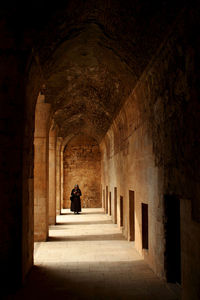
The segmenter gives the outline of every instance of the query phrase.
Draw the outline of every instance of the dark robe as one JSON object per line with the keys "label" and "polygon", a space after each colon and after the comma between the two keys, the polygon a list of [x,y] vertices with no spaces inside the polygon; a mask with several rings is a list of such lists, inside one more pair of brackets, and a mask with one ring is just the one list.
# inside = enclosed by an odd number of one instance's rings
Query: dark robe
{"label": "dark robe", "polygon": [[81,212],[81,200],[80,202],[81,191],[80,189],[74,190],[76,189],[72,189],[71,195],[70,200],[71,198],[71,211],[78,212],[76,213]]}

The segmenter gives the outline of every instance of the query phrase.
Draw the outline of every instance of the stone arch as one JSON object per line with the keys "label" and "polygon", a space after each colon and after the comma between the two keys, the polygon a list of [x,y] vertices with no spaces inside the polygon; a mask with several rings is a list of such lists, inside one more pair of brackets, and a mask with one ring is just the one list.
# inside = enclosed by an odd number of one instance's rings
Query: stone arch
{"label": "stone arch", "polygon": [[[93,1],[89,1],[89,5],[85,7],[83,1],[81,7],[76,3],[76,13],[73,5],[61,10],[54,20],[48,13],[48,7],[39,10],[41,24],[36,17],[26,26],[29,15],[18,8],[6,13],[1,24],[2,43],[1,48],[1,74],[2,84],[0,92],[2,97],[1,122],[2,169],[1,176],[2,191],[1,206],[1,255],[3,262],[2,272],[9,281],[21,281],[15,278],[24,278],[33,264],[33,172],[34,158],[33,143],[36,99],[44,78],[42,68],[45,67],[48,86],[48,103],[51,103],[55,110],[60,109],[57,121],[61,126],[68,112],[70,118],[66,118],[65,126],[61,131],[63,137],[73,132],[75,126],[78,133],[82,127],[84,132],[96,133],[103,145],[108,144],[104,155],[111,159],[113,133],[105,137],[108,141],[102,141],[116,115],[124,104],[132,89],[134,89],[130,106],[136,102],[138,107],[138,115],[131,110],[126,114],[130,117],[127,132],[132,133],[131,146],[125,161],[130,171],[123,170],[123,176],[128,182],[126,186],[118,177],[117,188],[126,203],[128,190],[134,188],[137,201],[146,195],[145,202],[151,203],[151,227],[155,228],[149,249],[152,255],[145,257],[157,274],[163,277],[163,265],[162,260],[164,247],[157,247],[158,243],[164,244],[163,235],[163,207],[162,194],[179,193],[181,201],[181,216],[183,224],[182,234],[183,270],[183,289],[185,298],[191,298],[194,293],[199,294],[198,274],[199,256],[199,222],[200,218],[199,185],[199,91],[197,83],[199,78],[199,37],[197,29],[199,25],[198,11],[192,2],[188,4],[187,9],[182,9],[185,1],[179,1],[168,6],[164,0],[155,9],[146,1],[110,1],[110,9],[104,10]],[[150,157],[153,164],[141,173],[141,149],[142,144],[145,155]],[[108,160],[105,170],[111,170],[111,165],[125,165],[124,152],[119,154],[115,162]],[[58,171],[61,138],[58,134]],[[91,37],[89,47],[85,50],[85,38]],[[110,184],[109,180],[113,176],[111,171],[106,178],[106,186]],[[14,22],[25,14],[26,18],[25,22]],[[142,182],[149,181],[148,185],[141,184],[141,189],[137,183],[138,179]],[[36,48],[39,53],[35,59],[32,48]],[[58,213],[59,209],[59,174],[58,176]],[[152,188],[152,176],[157,185]],[[60,78],[59,85],[54,85],[56,79]],[[188,236],[193,247],[188,247]],[[135,237],[139,246],[140,235]],[[46,22],[47,32],[42,28]],[[153,147],[153,155],[149,155]],[[48,30],[51,25],[54,30]],[[77,112],[77,106],[82,109]]]}
{"label": "stone arch", "polygon": [[82,191],[82,207],[102,207],[100,196],[100,167],[100,151],[98,143],[95,139],[86,135],[75,135],[66,143],[63,154],[64,180],[64,208],[69,208],[70,204],[69,197],[72,189],[75,183],[78,183]]}

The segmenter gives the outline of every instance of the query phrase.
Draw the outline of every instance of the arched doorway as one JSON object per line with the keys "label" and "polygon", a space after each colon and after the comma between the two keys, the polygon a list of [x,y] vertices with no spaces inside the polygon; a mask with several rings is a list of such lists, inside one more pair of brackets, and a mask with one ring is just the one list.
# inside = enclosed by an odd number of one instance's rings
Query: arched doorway
{"label": "arched doorway", "polygon": [[70,194],[74,184],[78,183],[82,191],[82,207],[87,208],[96,208],[102,206],[102,202],[100,198],[101,182],[101,164],[100,160],[101,158],[100,153],[99,146],[95,139],[86,135],[77,135],[70,140],[66,146],[63,153],[63,204],[64,208],[70,208]]}

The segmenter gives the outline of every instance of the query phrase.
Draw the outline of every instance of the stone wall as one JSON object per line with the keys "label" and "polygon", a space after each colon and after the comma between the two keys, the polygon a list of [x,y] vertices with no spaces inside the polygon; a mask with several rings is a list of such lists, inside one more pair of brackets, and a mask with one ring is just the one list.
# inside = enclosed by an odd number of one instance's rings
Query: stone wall
{"label": "stone wall", "polygon": [[199,286],[200,270],[199,265],[200,267],[200,244],[199,240],[200,234],[200,228],[199,223],[195,222],[192,218],[191,205],[191,201],[187,199],[181,199],[181,245],[182,249],[181,253],[182,261],[182,266],[183,270],[182,275],[182,287],[183,291],[182,300],[193,299],[200,299],[200,290]]}
{"label": "stone wall", "polygon": [[[23,249],[29,247],[29,242],[28,236],[31,229],[26,228],[28,221],[26,217],[22,222],[23,207],[27,204],[28,200],[24,201],[24,188],[23,178],[24,174],[23,167],[23,159],[22,155],[23,151],[24,119],[24,105],[25,101],[24,92],[25,63],[28,55],[18,48],[16,36],[14,39],[11,25],[7,24],[5,19],[1,15],[1,22],[0,29],[1,33],[0,52],[0,141],[0,224],[0,257],[1,273],[3,277],[1,281],[1,289],[2,293],[9,283],[9,289],[15,288],[21,281],[23,270]],[[26,254],[26,264],[30,264],[32,255]],[[23,228],[27,238],[25,242],[22,236]],[[31,187],[31,182],[26,180],[26,188]],[[29,248],[29,251],[33,250]]]}
{"label": "stone wall", "polygon": [[49,216],[48,190],[48,180],[47,171],[49,168],[48,164],[49,142],[49,132],[48,127],[50,111],[51,107],[50,104],[42,102],[41,104],[40,102],[36,104],[35,121],[34,148],[34,241],[46,241],[48,236]]}
{"label": "stone wall", "polygon": [[79,136],[72,139],[67,145],[64,151],[63,159],[64,163],[64,208],[70,208],[70,197],[71,191],[75,184],[79,184],[82,194],[81,201],[82,207],[86,207],[90,208],[101,207],[100,192],[100,153],[98,144],[95,140],[86,136]]}
{"label": "stone wall", "polygon": [[47,173],[47,182],[48,186],[47,190],[48,196],[47,198],[49,202],[49,208],[48,206],[49,212],[49,225],[55,225],[56,223],[56,131],[53,127],[53,125],[52,125],[49,132],[49,136],[48,143],[49,141],[48,147],[48,151],[47,164],[48,168]]}
{"label": "stone wall", "polygon": [[34,235],[34,141],[35,119],[36,102],[37,102],[39,92],[41,92],[43,81],[40,70],[33,55],[29,56],[27,61],[26,88],[25,92],[24,115],[23,144],[23,212],[22,220],[23,218],[22,229],[22,278],[20,278],[20,281],[24,282],[28,273],[33,265]]}
{"label": "stone wall", "polygon": [[[136,87],[110,128],[101,144],[102,156],[102,188],[111,192],[112,208],[113,215],[113,202],[114,188],[117,188],[118,202],[117,218],[119,221],[119,198],[123,195],[124,213],[124,235],[129,237],[129,190],[133,190],[135,197],[135,246],[158,275],[165,276],[164,262],[165,256],[165,244],[163,199],[165,194],[175,194],[181,200],[181,246],[183,299],[199,299],[199,264],[200,201],[199,134],[200,107],[199,102],[199,52],[199,11],[195,10],[186,10],[173,28],[172,32],[138,82]],[[8,283],[10,289],[22,282],[33,264],[33,181],[34,150],[33,143],[36,99],[44,80],[41,67],[34,57],[34,53],[29,32],[25,39],[22,32],[22,23],[14,22],[20,18],[17,13],[14,21],[10,16],[10,23],[6,24],[2,14],[1,24],[0,63],[1,67],[0,78],[0,119],[1,137],[0,178],[1,190],[0,217],[0,245],[1,271],[4,276],[3,287]],[[97,142],[87,140],[71,143],[75,160],[78,165],[73,165],[73,156],[68,155],[72,169],[65,163],[68,178],[65,175],[65,206],[67,202],[72,186],[78,181],[83,193],[83,206],[100,206],[100,155]],[[144,39],[141,35],[141,47],[136,48],[135,59],[131,60],[132,47],[125,55],[125,63],[136,68],[137,54],[143,48],[138,65],[140,69],[147,49],[154,53],[158,40],[147,33],[149,39],[145,49],[143,45]],[[141,237],[142,233],[141,203],[149,204],[149,250],[142,249]],[[105,93],[105,103],[109,103],[109,93]],[[81,164],[83,158],[87,160],[87,165]],[[133,23],[124,18],[127,26]],[[149,26],[149,31],[157,31],[158,25],[152,30]],[[113,111],[108,109],[109,118]],[[45,47],[45,49],[54,49],[54,47]],[[78,150],[83,146],[83,153]],[[127,37],[130,32],[125,29]],[[75,90],[79,90],[79,86],[75,86]],[[130,38],[130,44],[135,45]],[[97,93],[99,98],[103,93]],[[57,91],[62,90],[59,85]],[[77,175],[76,168],[80,169]],[[84,181],[87,176],[90,180]]]}
{"label": "stone wall", "polygon": [[[165,277],[166,273],[164,262],[165,258],[165,239],[164,224],[166,216],[164,210],[164,195],[176,195],[181,201],[181,270],[183,294],[183,299],[188,299],[189,295],[193,295],[194,299],[198,299],[200,291],[198,282],[199,266],[199,259],[197,254],[199,250],[200,211],[199,192],[199,121],[200,117],[199,100],[198,74],[199,58],[198,37],[195,23],[198,14],[193,10],[183,12],[169,34],[166,40],[160,48],[146,70],[141,77],[132,93],[110,128],[101,144],[102,155],[102,185],[105,190],[107,185],[113,195],[113,189],[117,186],[118,202],[118,220],[119,218],[119,196],[123,196],[124,214],[125,218],[123,226],[124,235],[128,237],[129,229],[128,206],[128,191],[132,189],[135,193],[135,242],[136,248],[159,276]],[[149,203],[149,250],[142,249],[141,203]],[[188,199],[188,205],[183,204],[182,199]],[[188,237],[193,246],[186,245]],[[186,209],[189,204],[191,209]]]}
{"label": "stone wall", "polygon": [[[152,149],[152,142],[148,135],[148,129],[147,122],[142,122],[135,98],[132,96],[121,111],[101,144],[101,149],[103,154],[102,165],[102,183],[103,189],[108,184],[108,192],[111,192],[111,206],[112,216],[114,213],[114,188],[117,187],[117,222],[120,226],[120,196],[123,196],[123,233],[127,239],[130,233],[129,220],[129,191],[134,191],[135,197],[135,245],[140,254],[145,258],[159,276],[164,277],[164,269],[163,265],[164,257],[164,242],[163,215],[161,202],[162,198],[161,190],[158,186],[162,186],[162,174],[161,169],[155,166],[155,158]],[[141,206],[143,202],[149,205],[149,250],[142,249],[142,215]]]}

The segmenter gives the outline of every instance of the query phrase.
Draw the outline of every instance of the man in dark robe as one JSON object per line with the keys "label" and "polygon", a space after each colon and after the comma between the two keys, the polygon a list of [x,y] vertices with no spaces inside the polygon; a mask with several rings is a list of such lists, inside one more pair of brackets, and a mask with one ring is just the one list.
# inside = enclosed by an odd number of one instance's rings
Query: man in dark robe
{"label": "man in dark robe", "polygon": [[82,195],[78,185],[76,184],[74,187],[74,189],[72,189],[71,194],[70,201],[71,199],[71,211],[74,211],[72,212],[79,214],[77,213],[81,212],[81,205],[80,196]]}

